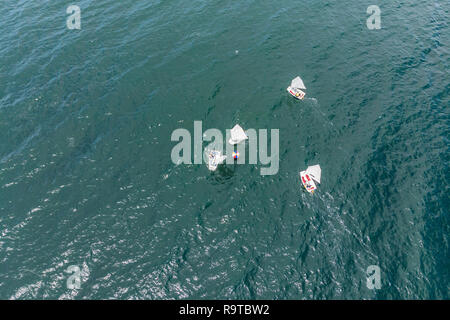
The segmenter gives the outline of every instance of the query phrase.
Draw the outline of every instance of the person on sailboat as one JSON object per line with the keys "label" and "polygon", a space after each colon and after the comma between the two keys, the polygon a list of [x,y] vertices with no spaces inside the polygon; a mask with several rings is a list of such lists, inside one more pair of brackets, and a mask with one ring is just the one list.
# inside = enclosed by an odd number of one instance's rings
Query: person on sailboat
{"label": "person on sailboat", "polygon": [[305,184],[307,188],[311,188],[311,185],[310,180],[308,175],[305,175],[308,180],[306,181],[303,176],[302,179]]}
{"label": "person on sailboat", "polygon": [[319,165],[315,165],[313,166],[309,166],[305,171],[301,171],[300,174],[301,180],[303,185],[308,192],[313,193],[316,188],[315,182],[316,183],[320,183],[321,177],[321,169]]}

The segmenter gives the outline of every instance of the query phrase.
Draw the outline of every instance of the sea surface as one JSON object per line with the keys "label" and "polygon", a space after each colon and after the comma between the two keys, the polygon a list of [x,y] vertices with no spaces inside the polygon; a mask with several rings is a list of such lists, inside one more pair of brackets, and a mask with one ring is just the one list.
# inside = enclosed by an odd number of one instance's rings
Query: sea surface
{"label": "sea surface", "polygon": [[[433,0],[389,1],[250,0],[134,1],[23,1],[2,0],[0,10],[0,299],[449,299],[450,262],[449,241],[449,78],[450,2]],[[279,129],[279,173],[261,176],[261,164],[223,165],[211,173],[205,165],[173,164],[171,133],[181,127],[193,133],[194,121],[202,121],[203,128],[231,129],[237,122],[245,129]],[[314,196],[302,189],[298,172],[315,163],[322,167],[322,179]],[[291,98],[285,89],[297,74],[305,80],[307,96],[302,102]],[[66,8],[73,3],[81,8],[81,29],[68,29]],[[366,24],[370,4],[380,6],[381,29],[369,30]],[[367,267],[379,266],[381,289],[367,287]],[[81,285],[71,282],[75,274]]]}

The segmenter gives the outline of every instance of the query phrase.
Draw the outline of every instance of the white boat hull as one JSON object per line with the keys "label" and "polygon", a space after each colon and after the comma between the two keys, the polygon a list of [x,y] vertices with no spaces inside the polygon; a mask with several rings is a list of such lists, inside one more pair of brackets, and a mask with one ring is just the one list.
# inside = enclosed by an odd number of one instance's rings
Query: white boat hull
{"label": "white boat hull", "polygon": [[214,171],[217,169],[218,165],[222,163],[226,158],[226,156],[222,156],[220,152],[218,151],[210,151],[208,155],[208,168],[210,171]]}
{"label": "white boat hull", "polygon": [[317,188],[315,183],[312,178],[308,175],[306,171],[301,171],[300,173],[300,177],[303,185],[308,192],[310,193],[314,193],[314,192]]}
{"label": "white boat hull", "polygon": [[295,98],[299,100],[305,99],[304,98],[306,94],[305,92],[297,88],[294,88],[290,86],[287,89],[288,92]]}

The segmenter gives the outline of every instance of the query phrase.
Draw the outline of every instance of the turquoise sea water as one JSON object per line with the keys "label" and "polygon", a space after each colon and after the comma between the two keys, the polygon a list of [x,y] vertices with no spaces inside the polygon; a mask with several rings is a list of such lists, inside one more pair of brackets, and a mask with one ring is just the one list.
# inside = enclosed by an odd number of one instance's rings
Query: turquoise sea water
{"label": "turquoise sea water", "polygon": [[[212,1],[12,1],[0,2],[0,299],[6,299],[343,299],[449,299],[449,110],[449,3],[445,1]],[[179,127],[193,131],[194,120],[202,120],[204,128],[228,129],[238,123],[244,128],[280,129],[280,170],[275,176],[260,176],[260,165],[228,165],[211,174],[204,165],[174,165],[171,160],[171,133]],[[318,162],[322,169],[322,181],[313,197],[301,189],[298,172]],[[297,74],[302,76],[308,89],[305,101],[297,101],[287,95],[286,87]],[[68,30],[66,8],[73,3],[81,7],[81,30]],[[381,30],[368,30],[366,8],[374,3],[381,8]],[[366,285],[366,268],[371,265],[380,266],[381,290],[369,290]],[[80,289],[67,289],[68,267],[74,265],[82,270]]]}

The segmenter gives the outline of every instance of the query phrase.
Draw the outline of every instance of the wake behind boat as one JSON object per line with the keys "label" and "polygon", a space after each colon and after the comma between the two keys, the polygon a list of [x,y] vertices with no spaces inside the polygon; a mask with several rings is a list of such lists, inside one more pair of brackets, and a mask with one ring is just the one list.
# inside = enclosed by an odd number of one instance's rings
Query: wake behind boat
{"label": "wake behind boat", "polygon": [[306,88],[304,84],[302,79],[298,76],[296,78],[292,80],[291,84],[287,89],[287,90],[291,95],[297,99],[301,100],[305,97],[306,93],[303,91],[301,90],[306,90]]}

